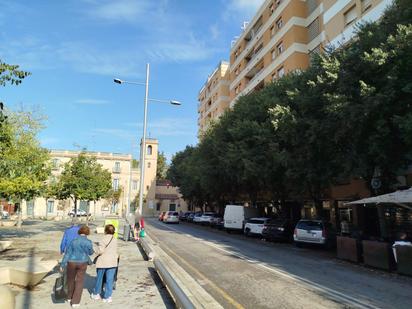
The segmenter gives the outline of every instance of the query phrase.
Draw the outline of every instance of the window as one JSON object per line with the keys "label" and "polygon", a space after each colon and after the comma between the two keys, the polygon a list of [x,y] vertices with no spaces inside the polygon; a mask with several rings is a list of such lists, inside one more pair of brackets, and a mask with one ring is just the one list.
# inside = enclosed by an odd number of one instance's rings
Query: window
{"label": "window", "polygon": [[307,0],[306,3],[307,1],[308,14],[310,14],[316,9],[318,5],[317,0]]}
{"label": "window", "polygon": [[176,204],[169,204],[169,211],[175,211],[176,209]]}
{"label": "window", "polygon": [[52,169],[54,170],[58,169],[59,165],[59,159],[55,158],[53,158],[52,161]]}
{"label": "window", "polygon": [[356,5],[354,6],[344,13],[344,18],[345,24],[346,26],[350,24],[356,20],[357,16],[356,9]]}
{"label": "window", "polygon": [[112,186],[112,187],[116,192],[119,188],[119,179],[113,179]]}
{"label": "window", "polygon": [[157,203],[156,206],[156,211],[160,211],[161,203]]}
{"label": "window", "polygon": [[276,25],[277,29],[281,29],[283,25],[282,17],[281,17],[276,21]]}
{"label": "window", "polygon": [[151,162],[148,162],[148,166],[147,164],[148,168],[151,168]]}
{"label": "window", "polygon": [[275,49],[271,51],[272,59],[273,60],[276,58],[277,54],[276,55],[276,50]]}
{"label": "window", "polygon": [[280,42],[277,46],[277,50],[278,54],[280,54],[284,51],[283,42]]}
{"label": "window", "polygon": [[133,190],[137,190],[138,188],[138,181],[137,180],[133,180],[132,184],[132,188]]}
{"label": "window", "polygon": [[361,0],[362,12],[362,13],[368,10],[372,5],[372,0]]}
{"label": "window", "polygon": [[89,211],[89,205],[88,201],[82,200],[81,200],[79,204],[79,210],[85,211],[87,214]]}
{"label": "window", "polygon": [[54,211],[54,201],[52,200],[48,200],[47,205],[47,213],[53,213]]}
{"label": "window", "polygon": [[118,173],[120,173],[120,162],[115,162],[115,166],[114,167],[113,172]]}
{"label": "window", "polygon": [[152,155],[152,147],[150,144],[147,148],[147,155]]}
{"label": "window", "polygon": [[236,76],[239,75],[239,67],[235,70],[235,74]]}
{"label": "window", "polygon": [[149,185],[147,185],[146,188],[146,190],[149,190]]}
{"label": "window", "polygon": [[283,77],[285,74],[284,68],[282,66],[280,69],[279,68],[277,72],[278,78],[279,78]]}
{"label": "window", "polygon": [[275,8],[274,7],[274,3],[271,3],[269,7],[270,16],[271,15],[274,13]]}

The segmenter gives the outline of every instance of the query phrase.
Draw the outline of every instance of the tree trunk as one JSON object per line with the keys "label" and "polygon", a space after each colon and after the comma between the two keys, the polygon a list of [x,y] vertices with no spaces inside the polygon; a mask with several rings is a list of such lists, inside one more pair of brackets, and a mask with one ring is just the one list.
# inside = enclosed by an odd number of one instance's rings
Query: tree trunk
{"label": "tree trunk", "polygon": [[20,201],[19,206],[19,211],[18,215],[17,228],[21,228],[22,226],[22,206]]}

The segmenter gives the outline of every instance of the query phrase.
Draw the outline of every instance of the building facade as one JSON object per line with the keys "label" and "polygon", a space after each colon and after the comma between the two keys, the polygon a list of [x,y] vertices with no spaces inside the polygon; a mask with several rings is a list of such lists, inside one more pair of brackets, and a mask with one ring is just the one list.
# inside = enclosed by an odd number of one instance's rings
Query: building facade
{"label": "building facade", "polygon": [[[109,215],[115,215],[124,216],[127,210],[127,205],[131,203],[131,212],[135,211],[138,201],[140,174],[140,167],[133,168],[133,159],[131,154],[122,154],[102,152],[87,152],[87,155],[94,156],[101,165],[111,173],[112,179],[112,188],[121,192],[119,200],[115,201],[103,199],[96,202],[78,201],[77,209],[86,211],[96,217],[103,217]],[[30,201],[23,201],[21,206],[22,210],[23,218],[32,217],[42,217],[49,218],[66,216],[74,207],[74,203],[72,199],[62,200],[41,197]],[[158,141],[154,139],[146,139],[146,146],[145,172],[144,187],[144,198],[143,214],[150,214],[155,207],[156,177],[158,146]],[[79,155],[80,151],[55,150],[51,150],[50,154],[51,158],[52,172],[50,181],[57,180],[64,168],[64,164],[68,162]]]}
{"label": "building facade", "polygon": [[[251,21],[243,25],[241,34],[231,43],[229,68],[225,80],[229,80],[229,87],[222,89],[222,93],[229,93],[229,106],[224,100],[213,100],[209,106],[207,90],[213,80],[216,71],[211,75],[199,94],[199,132],[204,131],[206,121],[219,119],[215,114],[207,111],[220,110],[216,115],[220,115],[227,107],[233,107],[239,97],[262,88],[267,84],[293,71],[306,69],[309,65],[311,57],[327,46],[340,47],[353,37],[358,23],[378,20],[392,0],[265,0]],[[222,87],[227,87],[227,82],[222,84]]]}
{"label": "building facade", "polygon": [[218,119],[229,107],[230,103],[229,90],[230,83],[229,76],[229,63],[222,60],[216,68],[208,78],[205,84],[199,92],[198,99],[198,135],[201,136],[205,132],[209,125],[210,121]]}
{"label": "building facade", "polygon": [[162,212],[167,211],[171,211],[184,212],[188,211],[188,206],[186,202],[182,197],[179,191],[178,187],[173,186],[170,181],[166,180],[156,181],[156,193],[155,197],[156,201],[156,214],[160,214]]}

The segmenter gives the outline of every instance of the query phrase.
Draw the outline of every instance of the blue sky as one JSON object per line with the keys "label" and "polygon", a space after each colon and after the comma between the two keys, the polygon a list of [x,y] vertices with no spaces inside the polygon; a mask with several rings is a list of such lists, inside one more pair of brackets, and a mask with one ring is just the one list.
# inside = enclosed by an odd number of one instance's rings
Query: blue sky
{"label": "blue sky", "polygon": [[156,99],[176,99],[184,104],[179,107],[155,102],[149,103],[148,134],[159,139],[160,150],[165,152],[168,158],[187,145],[197,143],[197,94],[208,76],[222,59],[228,59],[231,40],[240,33],[243,21],[250,20],[263,0],[69,0],[62,1],[44,0],[0,0],[0,59],[7,63],[20,65],[22,69],[30,71],[32,75],[17,87],[8,86],[0,89],[0,99],[8,108],[15,109],[22,105],[26,108],[37,108],[48,117],[40,137],[43,146],[52,149],[64,149],[75,150],[85,146],[88,150],[129,153],[133,150],[134,157],[138,157],[138,143],[142,133],[144,87],[140,86],[113,84],[113,77],[136,81],[144,81],[146,62],[151,64],[151,73],[149,97]]}

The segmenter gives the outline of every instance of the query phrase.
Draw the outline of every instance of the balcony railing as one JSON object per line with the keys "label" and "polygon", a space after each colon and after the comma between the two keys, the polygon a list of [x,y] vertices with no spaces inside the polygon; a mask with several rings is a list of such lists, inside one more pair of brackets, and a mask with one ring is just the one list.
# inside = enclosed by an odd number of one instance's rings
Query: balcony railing
{"label": "balcony railing", "polygon": [[119,167],[114,167],[112,170],[113,173],[121,173],[121,168]]}

